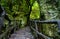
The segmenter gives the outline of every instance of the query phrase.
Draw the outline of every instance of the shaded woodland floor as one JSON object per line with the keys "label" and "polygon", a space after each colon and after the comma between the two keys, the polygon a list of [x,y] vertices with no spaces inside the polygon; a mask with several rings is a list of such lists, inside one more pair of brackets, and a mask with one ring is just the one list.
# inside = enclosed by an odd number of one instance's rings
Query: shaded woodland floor
{"label": "shaded woodland floor", "polygon": [[31,31],[29,27],[25,27],[25,28],[20,29],[14,33],[13,33],[9,39],[34,39],[34,37],[31,33]]}

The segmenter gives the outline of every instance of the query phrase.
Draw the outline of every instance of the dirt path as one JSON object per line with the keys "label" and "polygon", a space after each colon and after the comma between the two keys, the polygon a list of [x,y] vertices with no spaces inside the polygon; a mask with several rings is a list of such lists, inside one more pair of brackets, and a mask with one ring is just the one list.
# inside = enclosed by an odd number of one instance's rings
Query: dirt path
{"label": "dirt path", "polygon": [[17,31],[13,34],[12,33],[11,38],[8,39],[34,39],[33,35],[31,34],[30,29],[29,27],[26,27]]}

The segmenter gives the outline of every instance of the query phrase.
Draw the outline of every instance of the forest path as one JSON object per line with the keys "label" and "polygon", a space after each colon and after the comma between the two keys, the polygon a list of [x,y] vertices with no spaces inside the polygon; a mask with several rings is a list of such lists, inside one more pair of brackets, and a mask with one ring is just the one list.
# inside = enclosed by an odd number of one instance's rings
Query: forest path
{"label": "forest path", "polygon": [[34,39],[34,37],[31,33],[31,31],[29,27],[25,27],[25,28],[20,29],[13,34],[11,36],[9,39]]}

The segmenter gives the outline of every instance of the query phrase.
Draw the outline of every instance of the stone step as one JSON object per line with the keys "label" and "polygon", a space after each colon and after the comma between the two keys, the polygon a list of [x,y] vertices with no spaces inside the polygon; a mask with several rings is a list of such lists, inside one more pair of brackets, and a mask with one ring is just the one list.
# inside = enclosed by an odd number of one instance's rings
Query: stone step
{"label": "stone step", "polygon": [[12,34],[11,36],[12,37],[8,39],[34,39],[34,36],[31,34],[30,29],[29,27],[25,27],[25,28],[19,30],[14,33],[16,34]]}

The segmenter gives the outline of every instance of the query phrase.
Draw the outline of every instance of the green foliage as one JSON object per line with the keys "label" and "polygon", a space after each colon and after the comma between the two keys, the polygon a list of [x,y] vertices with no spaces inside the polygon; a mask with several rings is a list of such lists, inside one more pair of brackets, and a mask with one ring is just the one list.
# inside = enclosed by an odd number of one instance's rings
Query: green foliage
{"label": "green foliage", "polygon": [[40,18],[40,14],[39,7],[37,2],[36,0],[32,7],[32,11],[30,17],[32,19],[39,19]]}
{"label": "green foliage", "polygon": [[[45,18],[46,20],[57,20],[58,19],[59,20],[60,19],[60,14],[59,13],[60,13],[60,1],[59,0],[31,0],[29,1],[29,0],[2,0],[0,2],[1,5],[5,8],[5,10],[11,20],[21,20],[21,24],[23,25],[21,27],[24,27],[24,25],[27,23],[28,20],[27,20],[27,16],[24,15],[29,14],[29,11],[30,11],[30,7],[32,7],[32,10],[30,14],[30,19],[39,19],[40,20],[39,18],[40,18],[40,15],[44,14],[45,15]],[[52,28],[52,26],[55,27],[55,25],[54,24],[43,24],[43,29],[42,30],[44,32],[44,34],[48,35],[48,36],[54,36],[53,34],[56,34],[52,32],[56,32],[57,31],[57,28],[54,28],[54,29]],[[13,17],[14,14],[17,14],[17,16]],[[43,13],[41,14],[41,13]],[[44,16],[43,17],[44,17]],[[7,23],[7,22],[6,22]],[[52,30],[53,29],[53,30]]]}
{"label": "green foliage", "polygon": [[[58,4],[58,0],[56,3],[56,0],[44,0],[46,1],[42,0],[40,2],[41,9],[41,13],[45,15],[45,20],[59,20],[60,19],[59,16],[60,18],[58,7],[57,8]],[[58,36],[59,37],[57,33],[58,30],[56,26],[58,25],[50,24],[46,24],[42,25],[43,27],[42,32],[46,35],[53,37]],[[56,27],[56,28],[55,29],[55,27]]]}

